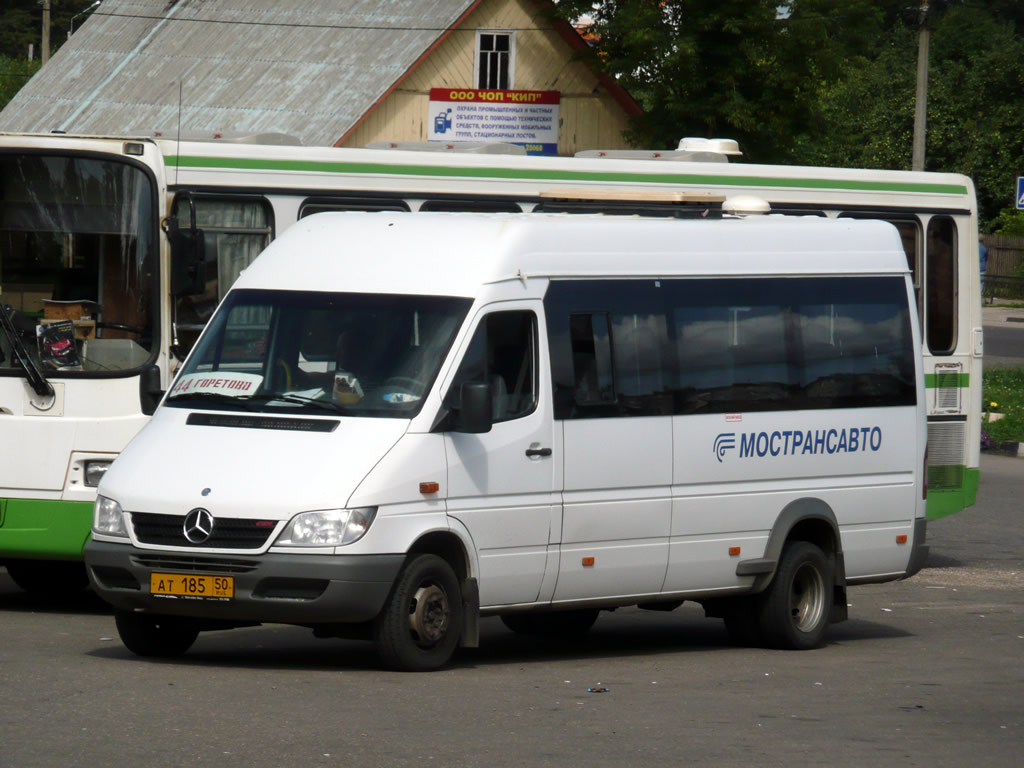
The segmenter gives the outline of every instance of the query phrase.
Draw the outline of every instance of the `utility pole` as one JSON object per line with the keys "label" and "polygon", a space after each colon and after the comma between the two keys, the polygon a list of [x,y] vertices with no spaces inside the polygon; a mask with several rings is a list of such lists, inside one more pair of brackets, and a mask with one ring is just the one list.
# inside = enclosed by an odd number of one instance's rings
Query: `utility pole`
{"label": "utility pole", "polygon": [[42,30],[41,53],[41,64],[44,65],[48,62],[50,47],[50,22],[51,0],[41,0],[42,4]]}
{"label": "utility pole", "polygon": [[927,95],[929,56],[929,0],[921,0],[921,6],[919,16],[919,38],[916,93],[914,128],[912,150],[912,171],[923,171],[925,166],[926,127],[927,115]]}

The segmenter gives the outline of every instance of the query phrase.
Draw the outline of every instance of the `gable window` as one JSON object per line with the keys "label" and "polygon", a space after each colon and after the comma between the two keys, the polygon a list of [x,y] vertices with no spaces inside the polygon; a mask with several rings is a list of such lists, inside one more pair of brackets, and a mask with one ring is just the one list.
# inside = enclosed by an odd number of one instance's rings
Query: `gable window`
{"label": "gable window", "polygon": [[512,88],[514,77],[514,63],[515,43],[514,32],[477,31],[476,79],[477,89],[506,90]]}

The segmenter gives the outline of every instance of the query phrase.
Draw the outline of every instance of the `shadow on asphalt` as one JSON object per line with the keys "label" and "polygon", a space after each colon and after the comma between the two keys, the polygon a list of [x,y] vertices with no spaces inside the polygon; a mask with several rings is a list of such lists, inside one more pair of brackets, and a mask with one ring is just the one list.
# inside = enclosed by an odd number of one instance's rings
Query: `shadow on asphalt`
{"label": "shadow on asphalt", "polygon": [[[686,615],[659,614],[650,620],[638,610],[626,616],[604,615],[587,635],[571,640],[548,639],[512,633],[495,618],[482,620],[480,649],[460,649],[450,668],[457,669],[515,664],[519,665],[665,655],[692,652],[738,652],[754,654],[779,654],[788,652],[757,648],[740,648],[732,643],[721,621],[703,618],[699,609],[690,609]],[[364,641],[330,639],[316,640],[308,629],[278,625],[203,633],[189,652],[176,659],[138,658],[120,644],[112,622],[113,644],[91,650],[87,655],[112,661],[177,666],[255,669],[344,671],[380,670],[372,644]],[[830,627],[825,646],[892,638],[907,637],[912,634],[885,624],[853,619]]]}
{"label": "shadow on asphalt", "polygon": [[0,611],[32,613],[56,613],[97,615],[112,614],[112,609],[93,592],[89,589],[62,594],[52,594],[28,593],[20,589],[7,575],[6,571],[0,568]]}

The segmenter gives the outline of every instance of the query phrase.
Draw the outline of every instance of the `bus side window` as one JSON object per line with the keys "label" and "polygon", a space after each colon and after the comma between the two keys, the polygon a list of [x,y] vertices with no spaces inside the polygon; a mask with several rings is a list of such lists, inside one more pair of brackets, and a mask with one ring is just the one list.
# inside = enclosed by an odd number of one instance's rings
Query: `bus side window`
{"label": "bus side window", "polygon": [[[183,297],[177,301],[175,318],[183,352],[190,348],[220,301],[240,274],[272,240],[272,214],[268,203],[262,198],[246,198],[194,195],[197,225],[205,234],[206,289],[201,295]],[[172,215],[188,225],[189,209],[186,194],[178,194],[173,205]]]}
{"label": "bus side window", "polygon": [[896,217],[890,213],[874,212],[865,213],[842,213],[839,218],[876,219],[886,221],[896,227],[899,233],[913,282],[918,315],[922,317],[922,307],[923,297],[921,292],[922,280],[922,228],[917,218],[905,215],[901,218]]}
{"label": "bus side window", "polygon": [[957,273],[956,228],[952,218],[945,216],[937,216],[929,221],[927,228],[925,290],[925,334],[928,348],[934,355],[949,355],[955,351],[957,340],[956,326],[957,314]]}

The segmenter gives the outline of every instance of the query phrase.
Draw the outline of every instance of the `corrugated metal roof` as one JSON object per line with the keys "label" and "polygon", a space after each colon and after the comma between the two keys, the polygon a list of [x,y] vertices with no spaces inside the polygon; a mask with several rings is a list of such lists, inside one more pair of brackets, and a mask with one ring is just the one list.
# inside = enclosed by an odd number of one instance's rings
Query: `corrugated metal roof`
{"label": "corrugated metal roof", "polygon": [[123,0],[106,0],[0,113],[0,131],[47,132],[58,129],[73,133],[175,132],[180,121],[182,132],[286,133],[309,145],[333,145],[477,0]]}

